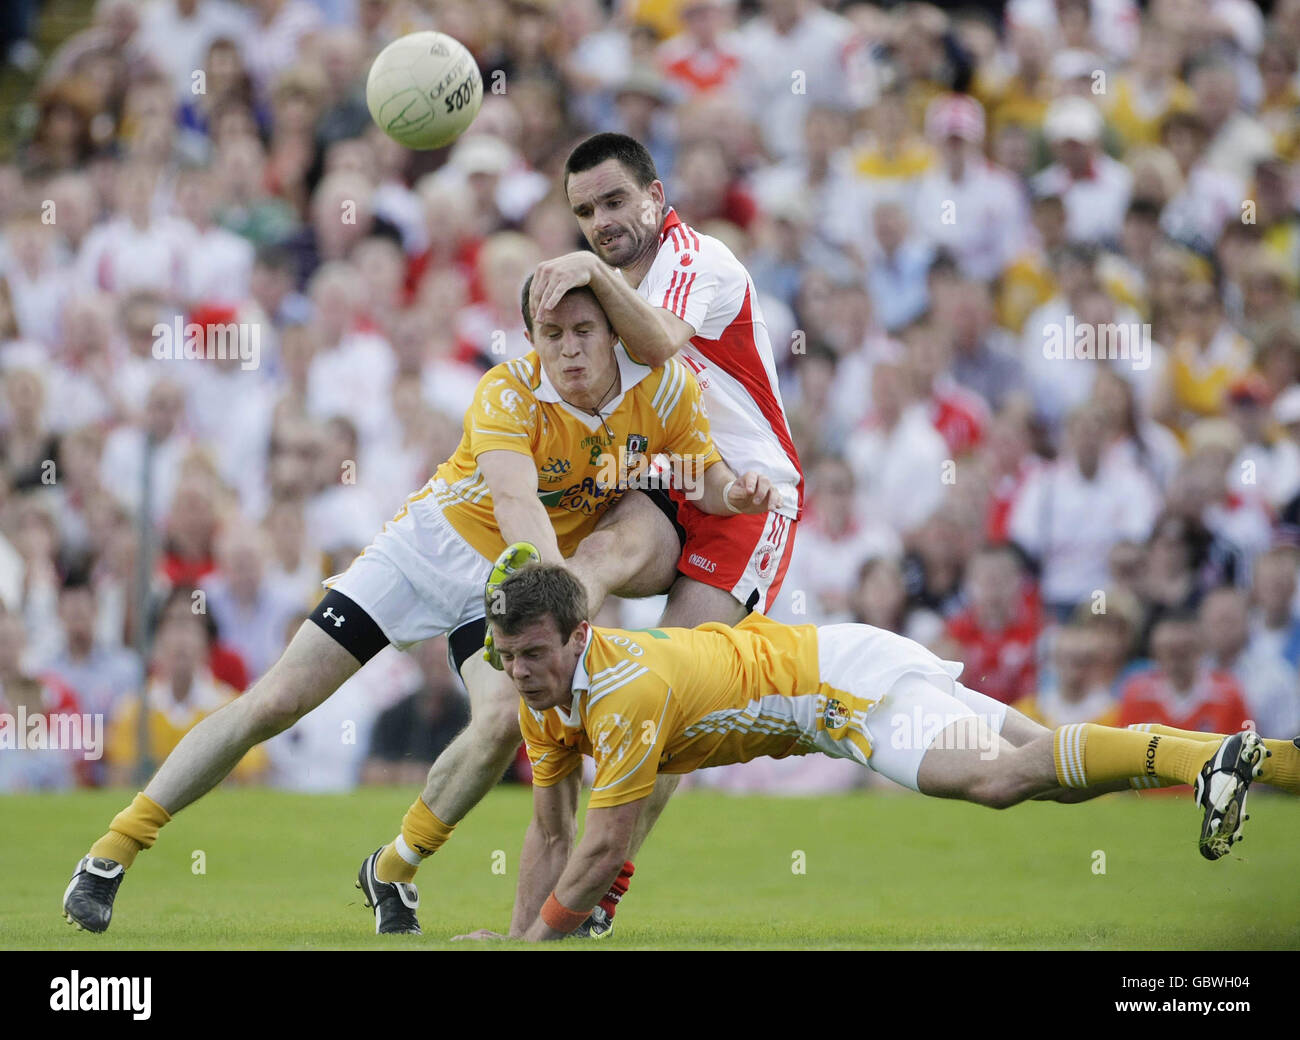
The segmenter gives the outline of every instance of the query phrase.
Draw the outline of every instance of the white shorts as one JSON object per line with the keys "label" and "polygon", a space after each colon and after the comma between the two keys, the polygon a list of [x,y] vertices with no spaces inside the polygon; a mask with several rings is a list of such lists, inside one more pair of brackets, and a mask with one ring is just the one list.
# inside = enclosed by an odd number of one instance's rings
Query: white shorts
{"label": "white shorts", "polygon": [[372,618],[392,644],[402,651],[425,639],[451,632],[468,622],[484,617],[484,586],[494,564],[471,546],[451,525],[435,503],[432,483],[409,498],[406,505],[343,574],[324,580],[323,585],[352,599]]}
{"label": "white shorts", "polygon": [[[811,727],[804,731],[815,749],[832,757],[849,758],[909,789],[917,790],[917,778],[923,757],[953,721],[979,716],[994,735],[1001,732],[1007,706],[958,683],[962,664],[943,660],[919,644],[890,632],[864,625],[844,624],[818,628],[820,686]],[[997,740],[981,739],[974,727],[949,735],[975,741],[980,754],[994,755]]]}

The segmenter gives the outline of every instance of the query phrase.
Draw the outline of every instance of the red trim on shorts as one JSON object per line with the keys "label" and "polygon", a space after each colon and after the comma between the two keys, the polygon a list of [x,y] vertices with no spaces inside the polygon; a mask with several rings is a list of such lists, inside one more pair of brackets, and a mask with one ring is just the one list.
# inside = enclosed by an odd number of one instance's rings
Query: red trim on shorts
{"label": "red trim on shorts", "polygon": [[[767,611],[775,600],[789,566],[793,537],[789,518],[773,513],[717,516],[703,512],[677,489],[669,489],[669,495],[678,508],[677,520],[687,535],[676,569],[685,576],[730,593],[740,584],[756,550],[765,541],[779,543],[782,535],[787,536],[776,571],[767,589],[762,608]],[[771,537],[765,537],[770,523],[772,527]]]}

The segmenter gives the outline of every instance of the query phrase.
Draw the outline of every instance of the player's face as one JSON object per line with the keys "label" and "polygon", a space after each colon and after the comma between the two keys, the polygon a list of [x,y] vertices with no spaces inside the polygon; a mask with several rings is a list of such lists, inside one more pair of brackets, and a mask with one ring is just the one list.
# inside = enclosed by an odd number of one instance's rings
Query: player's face
{"label": "player's face", "polygon": [[596,409],[612,387],[618,369],[613,349],[616,337],[606,316],[591,292],[575,291],[567,294],[547,315],[546,320],[535,322],[531,341],[551,382],[564,400],[578,407]]}
{"label": "player's face", "polygon": [[572,210],[586,239],[601,260],[612,266],[626,268],[658,250],[664,200],[663,185],[657,179],[645,188],[639,187],[630,171],[615,158],[610,158],[589,170],[569,175],[567,193]]}
{"label": "player's face", "polygon": [[572,682],[576,663],[586,643],[588,626],[586,622],[581,623],[569,638],[562,636],[552,618],[542,618],[513,635],[506,635],[494,628],[493,636],[504,670],[530,708],[540,711],[568,704],[572,697]]}

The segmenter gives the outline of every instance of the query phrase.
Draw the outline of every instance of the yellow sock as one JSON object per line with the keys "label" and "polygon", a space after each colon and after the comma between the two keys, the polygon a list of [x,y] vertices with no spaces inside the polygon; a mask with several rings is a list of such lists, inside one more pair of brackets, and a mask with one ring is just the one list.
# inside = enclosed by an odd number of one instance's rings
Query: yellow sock
{"label": "yellow sock", "polygon": [[1128,729],[1119,729],[1089,723],[1058,727],[1054,735],[1053,749],[1058,781],[1063,787],[1082,788],[1096,784],[1139,777],[1165,780],[1173,784],[1192,784],[1202,767],[1214,755],[1217,745],[1207,741],[1197,741]]}
{"label": "yellow sock", "polygon": [[450,835],[456,824],[445,824],[434,815],[421,798],[417,798],[405,815],[399,836],[382,850],[375,866],[377,880],[392,883],[408,883],[413,881],[419,864],[438,850]]}
{"label": "yellow sock", "polygon": [[108,832],[94,843],[90,850],[90,856],[113,859],[129,869],[140,851],[152,847],[156,840],[161,827],[171,820],[170,814],[142,792],[137,794],[130,805],[114,817]]}
{"label": "yellow sock", "polygon": [[[1260,775],[1256,778],[1256,782],[1272,786],[1291,794],[1300,795],[1300,749],[1293,740],[1262,738],[1263,746],[1273,754],[1264,759]],[[1204,742],[1220,742],[1227,735],[1183,730],[1156,724],[1134,724],[1130,729],[1154,734]],[[1169,786],[1161,783],[1144,783],[1145,777],[1134,777],[1130,783],[1135,787]]]}

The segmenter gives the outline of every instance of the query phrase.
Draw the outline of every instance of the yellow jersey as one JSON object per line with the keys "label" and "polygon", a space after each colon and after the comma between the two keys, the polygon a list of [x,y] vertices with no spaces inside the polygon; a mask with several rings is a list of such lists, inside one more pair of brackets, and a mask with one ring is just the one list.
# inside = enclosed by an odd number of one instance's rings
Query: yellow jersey
{"label": "yellow jersey", "polygon": [[639,463],[660,454],[692,460],[694,478],[722,459],[713,443],[699,385],[691,371],[675,359],[654,369],[633,361],[620,343],[614,348],[621,379],[621,393],[601,418],[564,402],[543,370],[536,351],[492,368],[483,376],[464,418],[462,439],[452,457],[439,467],[430,486],[418,495],[433,494],[446,519],[469,544],[490,560],[506,548],[494,512],[492,495],[476,460],[484,451],[503,450],[531,456],[538,470],[537,492],[553,525],[562,556],[569,557],[605,511],[625,493]]}
{"label": "yellow jersey", "polygon": [[[748,761],[761,756],[779,758],[817,751],[807,718],[802,721],[789,703],[808,694],[833,694],[847,716],[869,705],[819,681],[818,629],[811,625],[787,626],[753,613],[734,627],[711,622],[692,629],[619,630],[594,626],[574,676],[572,703],[540,713],[520,701],[520,723],[537,786],[552,786],[578,768],[584,754],[595,758],[596,773],[589,805],[595,808],[617,806],[649,795],[658,773],[685,773],[700,768]],[[814,728],[827,725],[819,715]]]}

